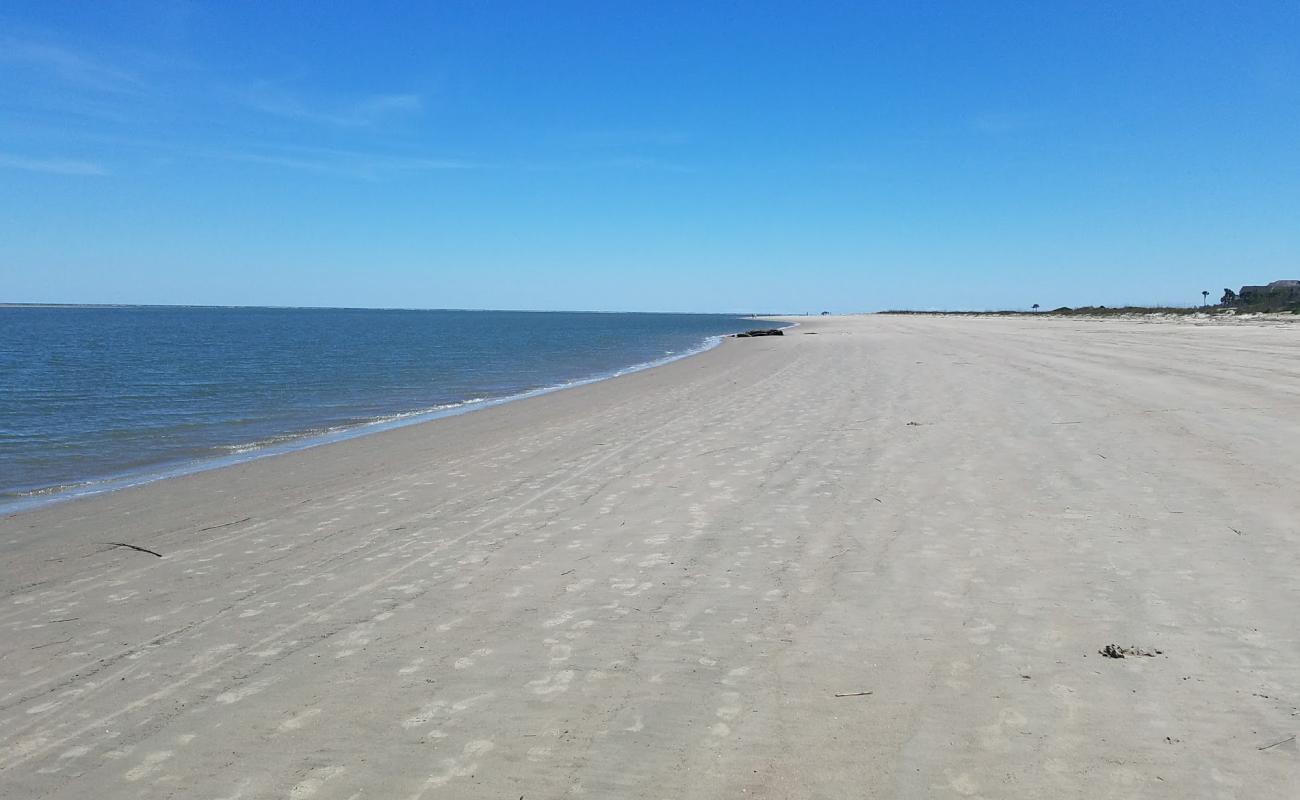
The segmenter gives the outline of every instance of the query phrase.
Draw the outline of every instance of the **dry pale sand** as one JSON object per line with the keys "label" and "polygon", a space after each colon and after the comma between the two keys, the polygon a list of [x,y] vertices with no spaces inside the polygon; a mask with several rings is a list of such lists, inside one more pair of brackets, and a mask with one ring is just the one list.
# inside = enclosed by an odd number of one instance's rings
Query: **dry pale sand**
{"label": "dry pale sand", "polygon": [[[667,367],[474,414],[13,516],[0,522],[0,796],[7,798],[424,798],[1267,797],[1300,795],[1300,326],[874,317],[818,320],[781,339],[742,340]],[[1115,661],[1097,653],[1110,642],[1164,651]],[[165,556],[103,546],[102,542],[133,542]]]}

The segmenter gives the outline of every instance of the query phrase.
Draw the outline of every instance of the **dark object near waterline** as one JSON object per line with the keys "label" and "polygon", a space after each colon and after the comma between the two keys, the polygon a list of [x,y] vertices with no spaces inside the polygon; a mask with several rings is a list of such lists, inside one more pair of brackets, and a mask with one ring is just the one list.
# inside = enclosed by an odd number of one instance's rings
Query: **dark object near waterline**
{"label": "dark object near waterline", "polygon": [[735,338],[747,338],[765,336],[784,336],[783,331],[779,329],[757,329],[735,334]]}
{"label": "dark object near waterline", "polygon": [[1110,658],[1121,659],[1130,655],[1152,657],[1162,654],[1162,650],[1154,649],[1149,650],[1135,646],[1125,647],[1113,644],[1108,644],[1098,652],[1104,656]]}

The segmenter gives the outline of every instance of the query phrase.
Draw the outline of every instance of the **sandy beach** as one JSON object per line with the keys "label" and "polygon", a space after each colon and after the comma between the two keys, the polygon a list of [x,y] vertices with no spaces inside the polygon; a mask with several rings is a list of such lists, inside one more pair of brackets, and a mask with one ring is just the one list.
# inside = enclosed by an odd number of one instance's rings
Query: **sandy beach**
{"label": "sandy beach", "polygon": [[[876,316],[806,319],[786,336],[744,340],[653,370],[457,417],[14,515],[0,521],[0,798],[404,798],[1283,797],[1300,795],[1300,329],[1291,323]],[[1109,644],[1138,649],[1120,660],[1099,653]]]}

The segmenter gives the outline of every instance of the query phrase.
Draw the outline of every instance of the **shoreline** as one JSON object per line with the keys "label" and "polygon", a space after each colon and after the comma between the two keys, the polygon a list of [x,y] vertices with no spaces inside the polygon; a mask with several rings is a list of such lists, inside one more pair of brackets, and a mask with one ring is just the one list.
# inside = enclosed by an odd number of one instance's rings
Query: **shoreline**
{"label": "shoreline", "polygon": [[[426,421],[422,420],[368,431],[344,439],[243,459],[214,468],[191,471],[103,491],[40,503],[34,507],[0,513],[0,533],[6,529],[57,530],[108,515],[125,523],[142,507],[163,516],[199,517],[222,512],[224,501],[196,506],[192,500],[260,495],[270,486],[315,497],[321,486],[346,486],[359,472],[379,474],[392,467],[394,452],[409,469],[435,453],[457,464],[484,450],[501,449],[509,430],[523,436],[524,420],[583,415],[591,406],[609,404],[612,397],[670,392],[682,381],[694,378],[694,373],[728,369],[735,357],[746,362],[745,351],[761,350],[760,342],[790,338],[736,339],[722,335],[717,345],[655,366],[540,393],[515,401],[504,401]],[[793,318],[766,317],[789,327],[800,324]],[[32,543],[31,539],[10,539],[9,544]]]}
{"label": "shoreline", "polygon": [[[436,421],[616,378],[665,365],[701,354],[718,347],[729,334],[708,337],[693,349],[573,381],[531,389],[501,397],[464,400],[429,409],[398,412],[368,421],[361,421],[321,432],[282,433],[263,446],[260,442],[237,443],[221,446],[232,451],[224,455],[214,454],[161,463],[144,468],[74,483],[22,491],[0,499],[0,519],[53,505],[146,485],[175,478],[222,469],[253,461],[347,441],[377,433]],[[782,327],[797,327],[796,321]]]}

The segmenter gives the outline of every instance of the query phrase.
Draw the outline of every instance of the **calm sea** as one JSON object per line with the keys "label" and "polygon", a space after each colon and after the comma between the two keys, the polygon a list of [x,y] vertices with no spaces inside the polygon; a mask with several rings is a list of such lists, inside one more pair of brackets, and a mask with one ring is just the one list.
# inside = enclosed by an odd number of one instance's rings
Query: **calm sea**
{"label": "calm sea", "polygon": [[753,324],[735,316],[705,315],[165,307],[0,307],[0,507],[14,509],[50,498],[112,488],[478,407],[535,392],[605,377],[694,352]]}

